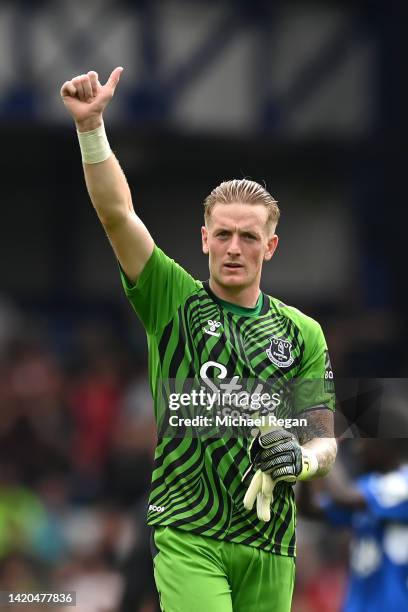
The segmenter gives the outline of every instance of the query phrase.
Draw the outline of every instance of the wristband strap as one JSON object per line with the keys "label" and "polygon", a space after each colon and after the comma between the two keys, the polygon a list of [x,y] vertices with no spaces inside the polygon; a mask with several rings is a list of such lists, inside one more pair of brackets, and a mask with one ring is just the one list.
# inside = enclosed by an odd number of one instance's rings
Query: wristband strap
{"label": "wristband strap", "polygon": [[77,132],[82,156],[82,162],[89,164],[95,164],[106,160],[112,153],[106,134],[103,122],[102,125],[95,129],[87,132]]}
{"label": "wristband strap", "polygon": [[298,480],[308,480],[317,472],[318,468],[318,461],[316,455],[312,450],[301,447],[302,453],[302,470],[298,477]]}

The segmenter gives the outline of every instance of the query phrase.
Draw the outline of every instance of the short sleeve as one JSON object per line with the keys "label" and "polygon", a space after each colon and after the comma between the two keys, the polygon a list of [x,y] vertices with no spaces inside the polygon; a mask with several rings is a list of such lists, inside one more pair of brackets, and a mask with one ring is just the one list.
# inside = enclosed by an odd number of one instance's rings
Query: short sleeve
{"label": "short sleeve", "polygon": [[371,513],[379,519],[406,522],[408,521],[408,469],[385,474],[372,474],[358,480],[357,485],[364,498]]}
{"label": "short sleeve", "polygon": [[327,408],[334,411],[335,407],[335,399],[334,378],[326,341],[320,325],[314,320],[309,318],[307,327],[304,331],[303,335],[304,341],[304,349],[295,384],[296,390],[296,397],[297,411],[318,408]]}
{"label": "short sleeve", "polygon": [[125,293],[147,332],[154,333],[165,326],[170,320],[180,305],[190,293],[192,293],[199,283],[179,265],[165,254],[161,249],[155,246],[151,255],[136,283],[131,283],[119,265],[122,283]]}

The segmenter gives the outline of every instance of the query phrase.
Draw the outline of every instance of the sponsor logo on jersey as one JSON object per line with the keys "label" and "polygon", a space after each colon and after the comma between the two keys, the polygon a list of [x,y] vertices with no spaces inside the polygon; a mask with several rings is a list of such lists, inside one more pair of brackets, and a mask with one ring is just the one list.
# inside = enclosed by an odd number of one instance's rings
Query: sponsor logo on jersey
{"label": "sponsor logo on jersey", "polygon": [[325,365],[324,384],[325,392],[330,393],[334,393],[334,376],[328,351],[326,349],[325,354]]}
{"label": "sponsor logo on jersey", "polygon": [[164,512],[166,508],[164,507],[154,505],[150,504],[149,507],[149,511],[151,511],[155,512],[160,513]]}
{"label": "sponsor logo on jersey", "polygon": [[216,331],[220,326],[221,328],[221,323],[217,321],[209,320],[207,321],[208,325],[208,329],[206,326],[204,329],[204,333],[214,336],[218,337],[222,334],[221,333]]}
{"label": "sponsor logo on jersey", "polygon": [[266,353],[271,362],[278,367],[288,367],[293,364],[294,358],[291,353],[292,345],[289,341],[279,337],[271,336],[269,340],[270,340],[270,347],[266,351]]}

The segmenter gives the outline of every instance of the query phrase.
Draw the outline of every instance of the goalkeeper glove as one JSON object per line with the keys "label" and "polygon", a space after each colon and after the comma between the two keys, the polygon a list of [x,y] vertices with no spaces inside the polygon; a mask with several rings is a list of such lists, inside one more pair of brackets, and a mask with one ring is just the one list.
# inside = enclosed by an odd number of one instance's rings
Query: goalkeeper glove
{"label": "goalkeeper glove", "polygon": [[264,521],[270,521],[270,506],[273,500],[273,490],[277,482],[284,481],[293,483],[297,480],[306,480],[315,474],[318,468],[318,463],[316,455],[312,450],[301,447],[295,437],[284,429],[275,429],[258,434],[252,442],[249,451],[251,463],[251,469],[256,467],[257,471],[251,481],[244,499],[244,506],[247,510],[251,510],[256,498],[257,502],[257,513],[259,518]]}
{"label": "goalkeeper glove", "polygon": [[[248,510],[252,510],[255,500],[258,518],[265,522],[269,522],[271,515],[271,505],[273,501],[273,492],[275,484],[270,475],[265,473],[258,469],[252,479],[244,498],[244,507]],[[247,474],[243,475],[245,479]]]}

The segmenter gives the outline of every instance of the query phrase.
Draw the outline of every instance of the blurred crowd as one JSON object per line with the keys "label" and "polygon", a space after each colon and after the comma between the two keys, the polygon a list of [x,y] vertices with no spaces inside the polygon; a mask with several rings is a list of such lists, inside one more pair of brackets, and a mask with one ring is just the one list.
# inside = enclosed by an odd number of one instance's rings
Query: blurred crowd
{"label": "blurred crowd", "polygon": [[[129,566],[133,573],[132,588],[136,589],[136,603],[127,609],[141,610],[153,591],[144,518],[155,438],[152,406],[144,368],[138,367],[137,357],[131,361],[126,346],[119,346],[109,327],[86,325],[79,327],[67,354],[56,351],[55,338],[50,337],[40,321],[24,317],[3,302],[0,319],[0,520],[0,591],[75,590],[80,602],[87,602],[85,610],[116,610],[126,595],[125,577]],[[143,550],[140,564],[137,557],[140,546]],[[139,592],[135,581],[140,581]]]}
{"label": "blurred crowd", "polygon": [[[0,319],[0,592],[76,590],[78,612],[158,612],[145,516],[156,433],[147,378],[144,333],[124,298],[119,303],[118,278],[110,276],[114,263],[87,199],[71,125],[57,93],[63,80],[93,67],[106,77],[115,65],[127,68],[120,93],[111,109],[112,145],[117,150],[131,186],[137,185],[137,208],[158,243],[175,258],[184,257],[194,270],[206,268],[190,229],[198,226],[200,212],[191,205],[219,180],[239,175],[264,179],[282,199],[288,245],[270,278],[273,294],[277,277],[290,291],[290,302],[319,321],[325,333],[346,418],[337,422],[338,436],[408,436],[385,412],[390,405],[407,414],[407,301],[404,242],[397,239],[398,227],[406,227],[405,180],[401,133],[406,118],[403,90],[407,39],[403,3],[331,2],[327,3],[166,1],[138,2],[97,0],[62,2],[4,2],[1,6],[0,114],[4,155],[2,179],[2,237]],[[349,548],[348,532],[299,516],[295,612],[338,612],[346,589]],[[389,395],[384,400],[383,385],[372,377],[386,378]],[[348,445],[338,462],[350,457]]]}
{"label": "blurred crowd", "polygon": [[[64,334],[48,324],[45,317],[24,314],[4,298],[0,306],[0,566],[0,591],[76,591],[79,611],[100,612],[129,611],[156,612],[157,608],[145,516],[155,438],[152,403],[148,386],[144,349],[136,350],[106,321],[78,323],[70,332],[70,344],[60,341]],[[336,612],[344,594],[347,566],[347,533],[300,518],[298,530],[297,584],[293,610],[297,612]],[[340,367],[351,358],[346,338],[352,338],[354,333],[334,333],[329,324],[328,335]],[[371,332],[366,336],[376,341]],[[361,338],[365,331],[358,329]]]}

